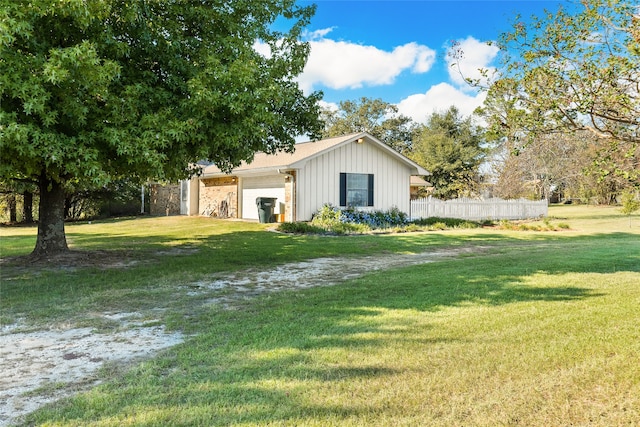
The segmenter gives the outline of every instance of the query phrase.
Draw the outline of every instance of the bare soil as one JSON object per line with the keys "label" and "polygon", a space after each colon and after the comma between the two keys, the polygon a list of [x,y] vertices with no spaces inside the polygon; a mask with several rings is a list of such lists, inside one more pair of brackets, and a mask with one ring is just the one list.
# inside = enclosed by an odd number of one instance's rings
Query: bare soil
{"label": "bare soil", "polygon": [[[4,427],[20,422],[21,417],[47,404],[94,386],[109,377],[109,371],[151,357],[161,351],[185,341],[182,333],[168,333],[159,321],[150,321],[139,313],[122,313],[104,312],[93,314],[120,324],[114,333],[100,333],[90,328],[45,328],[35,331],[24,331],[20,323],[2,326],[0,333],[0,427]],[[334,285],[372,271],[426,263],[478,249],[479,248],[404,255],[390,254],[360,258],[322,258],[282,265],[269,270],[250,270],[211,280],[187,284],[177,288],[179,292],[203,296],[207,304],[218,305],[225,309],[233,309],[246,300],[265,293],[319,286]],[[117,268],[126,267],[126,256],[116,256],[96,253],[77,256],[66,254],[63,259],[44,260],[58,268],[76,268],[99,264]]]}

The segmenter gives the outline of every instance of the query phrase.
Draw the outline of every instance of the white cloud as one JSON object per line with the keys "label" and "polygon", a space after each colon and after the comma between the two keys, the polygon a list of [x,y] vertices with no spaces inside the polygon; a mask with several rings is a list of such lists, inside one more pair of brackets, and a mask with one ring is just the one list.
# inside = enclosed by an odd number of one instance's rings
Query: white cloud
{"label": "white cloud", "polygon": [[310,40],[322,39],[325,36],[332,31],[336,27],[329,27],[329,28],[314,30],[316,31],[311,31],[305,30],[303,33],[303,39]]}
{"label": "white cloud", "polygon": [[253,45],[253,50],[260,54],[266,58],[270,58],[272,54],[270,46],[266,43],[263,42],[259,40],[256,40]]}
{"label": "white cloud", "polygon": [[[464,40],[456,47],[461,53],[461,57],[455,60],[450,60],[448,66],[449,77],[453,83],[463,90],[474,90],[465,80],[466,78],[479,79],[484,86],[488,83],[479,70],[482,69],[488,70],[490,75],[496,70],[490,65],[496,57],[499,51],[497,46],[488,44],[480,41],[472,37],[468,37]],[[451,66],[455,62],[456,66]],[[451,47],[448,52],[451,53]]]}
{"label": "white cloud", "polygon": [[[449,83],[443,82],[430,87],[426,92],[409,96],[401,101],[397,105],[400,113],[410,117],[417,122],[422,123],[426,122],[427,118],[436,112],[443,112],[454,105],[464,117],[472,115],[475,109],[483,104],[486,97],[486,92],[478,92],[466,82],[465,78],[480,79],[481,83],[487,84],[486,80],[478,69],[487,69],[490,75],[495,69],[491,65],[499,52],[498,48],[479,41],[471,36],[459,43],[458,48],[463,55],[455,61],[451,61],[447,64]],[[457,62],[457,66],[451,66],[452,62]]]}
{"label": "white cloud", "polygon": [[410,117],[415,121],[419,123],[425,123],[428,117],[435,112],[443,112],[453,105],[457,107],[462,116],[470,116],[476,108],[483,104],[486,94],[480,93],[475,95],[469,94],[447,83],[440,83],[430,88],[426,93],[412,95],[402,100],[397,106],[400,113]]}
{"label": "white cloud", "polygon": [[332,111],[338,111],[339,109],[339,104],[337,103],[329,102],[322,100],[320,100],[319,103],[320,107]]}
{"label": "white cloud", "polygon": [[399,46],[390,51],[382,50],[374,46],[363,45],[350,42],[332,40],[324,37],[331,29],[317,31],[313,33],[310,42],[311,51],[304,71],[298,79],[301,87],[307,93],[313,90],[317,85],[321,84],[333,89],[354,89],[364,86],[391,85],[403,71],[408,70],[414,73],[423,73],[428,71],[432,66],[435,60],[436,52],[428,47],[414,42]]}

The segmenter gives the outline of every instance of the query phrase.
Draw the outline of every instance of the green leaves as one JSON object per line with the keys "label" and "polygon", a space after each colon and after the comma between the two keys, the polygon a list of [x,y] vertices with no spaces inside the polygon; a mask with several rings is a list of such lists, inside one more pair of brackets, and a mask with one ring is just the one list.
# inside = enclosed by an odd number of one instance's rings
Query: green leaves
{"label": "green leaves", "polygon": [[427,179],[436,187],[434,193],[437,197],[448,198],[455,198],[477,193],[479,181],[479,167],[486,155],[486,150],[483,146],[484,140],[484,132],[479,128],[473,125],[470,118],[463,119],[455,107],[452,107],[444,113],[434,113],[429,119],[427,124],[421,127],[414,141],[413,150],[409,157],[426,168],[431,173]]}
{"label": "green leaves", "polygon": [[[83,1],[71,0],[32,0],[28,2],[0,0],[0,180],[18,179],[60,184],[72,182],[89,186],[124,177],[137,180],[184,178],[194,170],[189,166],[200,160],[209,160],[228,170],[253,156],[256,151],[293,150],[296,136],[307,134],[317,138],[321,129],[317,93],[305,96],[294,79],[303,69],[310,49],[298,38],[314,11],[314,7],[298,7],[292,0],[235,0],[231,2],[124,0]],[[290,24],[290,31],[276,32],[270,28],[279,16],[285,16]],[[264,56],[255,50],[258,41],[271,47],[270,55]]]}
{"label": "green leaves", "polygon": [[[482,111],[490,126],[490,134],[494,139],[506,138],[511,146],[525,146],[534,144],[546,135],[569,134],[576,131],[587,131],[593,135],[599,146],[594,160],[603,172],[625,179],[626,183],[615,182],[614,188],[639,185],[640,152],[637,148],[640,138],[640,94],[638,90],[638,77],[640,73],[639,24],[637,4],[628,0],[586,0],[573,7],[561,8],[542,17],[534,17],[528,26],[517,22],[511,31],[500,38],[504,66],[501,77],[491,85]],[[631,158],[624,155],[631,152]]]}
{"label": "green leaves", "polygon": [[[299,7],[289,0],[240,1],[220,4],[204,4],[200,2],[129,2],[118,0],[86,3],[68,0],[53,3],[43,0],[24,3],[2,0],[0,31],[0,74],[2,161],[15,165],[3,170],[3,179],[29,170],[34,180],[53,167],[55,177],[131,175],[147,178],[171,178],[184,176],[190,163],[207,158],[225,167],[231,167],[249,158],[258,150],[270,152],[292,148],[297,134],[319,134],[318,95],[305,96],[293,80],[302,70],[308,54],[308,45],[299,41],[298,36],[314,11],[313,7]],[[281,14],[291,21],[290,32],[274,33],[269,27]],[[266,57],[253,50],[257,39],[271,47],[271,54]]]}

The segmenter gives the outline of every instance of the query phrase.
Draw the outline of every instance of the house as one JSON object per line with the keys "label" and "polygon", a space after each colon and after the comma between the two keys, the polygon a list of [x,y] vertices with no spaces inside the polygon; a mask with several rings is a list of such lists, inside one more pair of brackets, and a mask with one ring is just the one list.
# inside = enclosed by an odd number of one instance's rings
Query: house
{"label": "house", "polygon": [[417,199],[423,197],[430,192],[433,191],[433,187],[431,183],[430,183],[420,176],[411,176],[410,181],[410,196],[411,200]]}
{"label": "house", "polygon": [[[273,155],[258,152],[250,163],[243,163],[229,174],[224,173],[214,165],[203,166],[201,175],[181,184],[173,193],[173,198],[181,201],[180,214],[215,216],[249,219],[258,219],[257,197],[269,197],[277,199],[274,212],[282,220],[289,222],[310,220],[313,214],[326,203],[342,207],[354,207],[365,210],[386,210],[396,207],[409,214],[411,177],[429,175],[426,170],[366,132],[362,132],[313,142],[296,144],[294,153],[281,152]],[[156,201],[162,207],[155,210],[163,215],[163,202]]]}

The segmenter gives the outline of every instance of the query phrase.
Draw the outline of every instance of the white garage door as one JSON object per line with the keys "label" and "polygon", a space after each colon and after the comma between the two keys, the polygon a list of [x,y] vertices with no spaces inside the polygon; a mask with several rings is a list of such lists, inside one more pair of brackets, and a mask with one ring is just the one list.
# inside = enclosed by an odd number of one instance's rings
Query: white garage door
{"label": "white garage door", "polygon": [[242,218],[247,219],[258,219],[258,211],[256,203],[256,198],[261,197],[270,197],[277,198],[274,213],[284,213],[285,189],[285,179],[284,175],[278,175],[274,176],[262,177],[243,178],[242,185]]}

